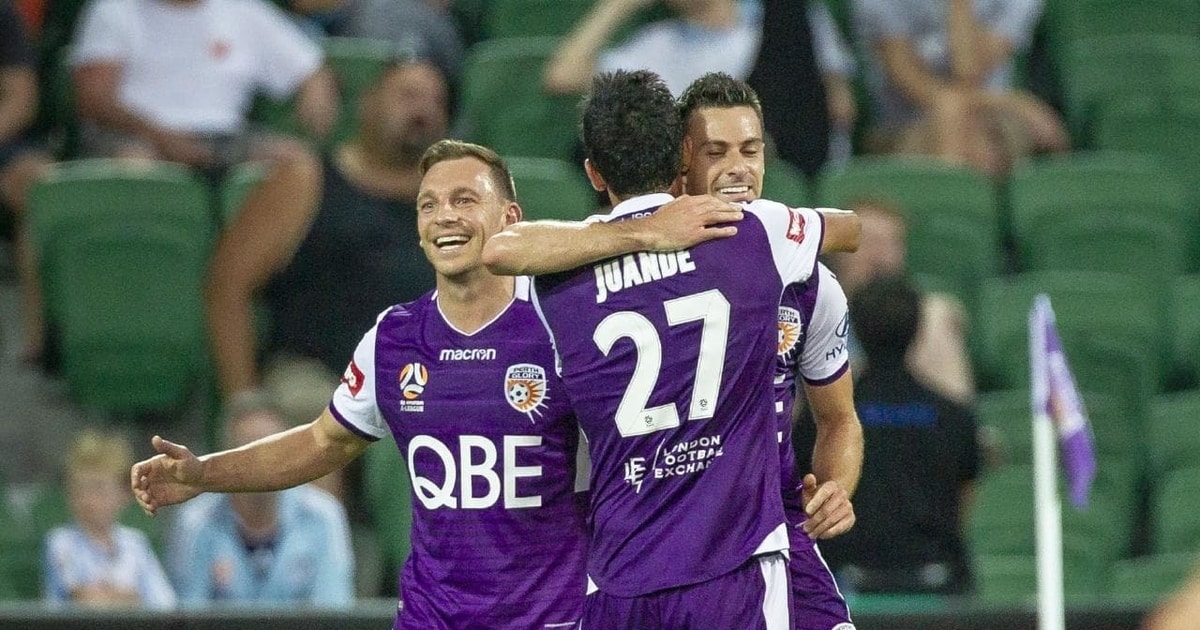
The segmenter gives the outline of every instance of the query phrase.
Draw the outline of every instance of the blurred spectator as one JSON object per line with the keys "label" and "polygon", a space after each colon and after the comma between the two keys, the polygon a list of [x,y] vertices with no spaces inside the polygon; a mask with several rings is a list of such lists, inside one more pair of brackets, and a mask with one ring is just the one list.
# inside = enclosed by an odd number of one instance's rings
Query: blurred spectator
{"label": "blurred spectator", "polygon": [[1164,599],[1151,610],[1143,622],[1142,630],[1193,630],[1200,619],[1200,566],[1190,576],[1174,593]]}
{"label": "blurred spectator", "polygon": [[967,164],[995,178],[1002,178],[1016,159],[1035,152],[1069,150],[1069,141],[1060,117],[1052,108],[1014,85],[1014,58],[1028,46],[1043,4],[1042,0],[852,0],[853,20],[867,67],[866,82],[875,111],[871,148],[879,152],[934,154],[956,163]]}
{"label": "blurred spectator", "polygon": [[[594,73],[618,70],[650,69],[658,74],[677,97],[691,82],[707,72],[719,71],[740,79],[746,78],[751,72],[762,36],[762,9],[760,3],[754,0],[598,0],[572,33],[567,36],[546,67],[544,80],[547,91],[558,93],[581,93],[587,89]],[[616,47],[605,49],[614,33],[643,9],[661,1],[678,13],[678,18],[662,20],[638,28],[628,40]],[[764,100],[765,110],[774,107]]]}
{"label": "blurred spectator", "polygon": [[[168,554],[169,568],[183,606],[214,604],[302,604],[325,607],[347,607],[354,602],[354,564],[347,515],[342,506],[325,491],[308,485],[270,493],[203,494],[180,508],[172,525]],[[234,448],[287,429],[279,411],[265,396],[243,397],[228,409],[224,447]]]}
{"label": "blurred spectator", "polygon": [[21,19],[10,0],[0,0],[0,205],[12,213],[15,221],[14,237],[15,263],[21,287],[23,338],[19,356],[24,363],[34,363],[40,359],[44,348],[44,327],[40,289],[33,257],[27,242],[24,220],[29,188],[51,163],[51,156],[40,144],[29,137],[28,132],[35,119],[37,104],[36,56]]}
{"label": "blurred spectator", "polygon": [[[414,299],[434,286],[432,271],[425,263],[416,230],[415,199],[420,180],[417,163],[426,148],[445,134],[448,117],[446,83],[440,71],[425,62],[409,59],[391,66],[363,96],[359,104],[357,136],[334,149],[324,168],[326,181],[319,206],[292,205],[278,211],[264,206],[248,207],[227,230],[215,252],[205,295],[214,361],[222,391],[227,399],[262,385],[258,359],[292,357],[314,358],[328,370],[329,385],[335,385],[363,330],[370,329],[379,313],[389,305]],[[270,325],[261,354],[257,348],[252,302],[259,295],[263,300]]]}
{"label": "blurred spectator", "polygon": [[[970,563],[962,530],[970,492],[981,466],[973,412],[920,385],[905,365],[905,356],[917,333],[921,312],[918,292],[900,275],[873,279],[851,296],[852,325],[867,358],[867,365],[855,385],[855,403],[863,426],[865,447],[864,466],[855,497],[857,520],[855,527],[839,538],[822,541],[823,554],[842,583],[859,592],[917,592],[964,593],[971,589]],[[804,450],[798,451],[798,460],[806,457]]]}
{"label": "blurred spectator", "polygon": [[842,163],[852,155],[852,136],[858,114],[853,85],[853,79],[857,71],[857,65],[853,53],[845,41],[825,0],[809,0],[807,11],[817,58],[816,62],[824,89],[826,109],[830,128],[829,159],[834,163]]}
{"label": "blurred spectator", "polygon": [[[921,311],[920,326],[907,358],[908,369],[924,384],[942,395],[961,404],[972,404],[975,397],[975,380],[967,348],[968,315],[965,308],[957,298],[947,293],[923,292],[921,296]],[[830,263],[847,294],[852,296],[874,278],[907,273],[907,223],[902,213],[886,201],[872,200],[852,204],[849,208],[858,214],[862,228],[861,245],[855,254],[831,254]],[[852,338],[851,351],[857,353],[857,345]],[[861,366],[862,360],[856,357],[854,363]]]}
{"label": "blurred spectator", "polygon": [[834,92],[829,89],[830,65],[838,63],[838,33],[826,30],[822,20],[829,15],[823,0],[764,0],[761,39],[751,71],[746,79],[756,90],[763,105],[764,126],[773,143],[775,152],[811,177],[816,175],[826,162],[830,147]]}
{"label": "blurred spectator", "polygon": [[316,204],[320,183],[319,165],[309,149],[299,141],[250,129],[246,117],[253,97],[261,88],[276,99],[294,98],[294,115],[315,138],[325,137],[337,117],[337,97],[330,71],[322,66],[322,52],[279,9],[263,0],[96,0],[86,8],[69,55],[81,127],[81,144],[86,155],[167,160],[191,165],[217,177],[230,165],[250,160],[266,160],[269,165],[267,176],[245,199],[242,212],[257,206],[262,214],[287,214]]}
{"label": "blurred spectator", "polygon": [[118,515],[131,499],[128,489],[128,471],[133,461],[131,447],[122,437],[85,429],[78,434],[71,446],[65,464],[67,498],[74,523],[53,529],[47,534],[44,572],[46,600],[55,604],[71,603],[90,606],[142,606],[155,609],[174,608],[176,596],[144,533],[117,523]]}

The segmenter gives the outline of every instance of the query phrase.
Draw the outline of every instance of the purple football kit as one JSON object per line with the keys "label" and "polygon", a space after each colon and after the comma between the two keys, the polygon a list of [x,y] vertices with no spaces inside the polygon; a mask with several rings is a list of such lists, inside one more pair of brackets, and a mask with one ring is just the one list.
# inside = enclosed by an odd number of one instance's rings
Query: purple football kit
{"label": "purple football kit", "polygon": [[[583,627],[630,627],[629,611],[617,605],[592,606],[605,597],[636,598],[729,576],[730,583],[745,581],[747,561],[787,549],[788,539],[779,491],[780,478],[772,391],[763,385],[772,381],[777,345],[777,316],[782,287],[806,280],[814,271],[824,228],[821,215],[809,209],[791,209],[770,201],[749,202],[736,236],[669,253],[634,253],[566,272],[535,278],[533,300],[554,341],[561,376],[588,443],[592,469],[589,523],[593,534],[586,570],[599,599],[588,598]],[[623,201],[601,220],[625,220],[646,215],[673,198],[654,193]],[[745,618],[732,627],[777,627]],[[751,566],[761,592],[767,571]],[[761,618],[765,608],[761,593],[753,612]],[[712,599],[699,590],[692,597]]]}
{"label": "purple football kit", "polygon": [[396,629],[573,628],[581,616],[585,590],[586,502],[578,469],[579,431],[566,392],[554,369],[554,355],[546,332],[528,299],[529,281],[518,277],[514,301],[492,321],[473,334],[456,330],[441,314],[435,292],[385,311],[359,344],[330,405],[332,415],[353,432],[373,441],[392,433],[408,467],[413,495],[412,551],[400,578],[401,607],[395,622]]}
{"label": "purple football kit", "polygon": [[791,413],[795,400],[796,377],[801,376],[806,383],[819,386],[830,384],[845,374],[849,366],[847,345],[848,321],[847,299],[840,285],[828,268],[818,262],[817,273],[804,283],[785,287],[780,301],[778,316],[778,351],[775,374],[775,410],[777,414],[780,468],[784,510],[789,526],[790,548],[789,567],[793,600],[793,626],[795,630],[852,630],[853,626],[847,605],[815,542],[801,528],[805,518],[800,488],[801,476],[797,474],[794,451],[791,442],[792,424]]}

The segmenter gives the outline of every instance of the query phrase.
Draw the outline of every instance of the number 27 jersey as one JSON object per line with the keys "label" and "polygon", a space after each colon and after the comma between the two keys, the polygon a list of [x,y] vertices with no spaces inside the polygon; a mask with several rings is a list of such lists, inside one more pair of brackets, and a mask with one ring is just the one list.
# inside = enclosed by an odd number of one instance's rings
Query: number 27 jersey
{"label": "number 27 jersey", "polygon": [[[592,462],[590,523],[593,535],[588,558],[588,575],[605,593],[628,597],[716,578],[738,567],[754,554],[786,548],[771,383],[777,344],[777,314],[782,288],[812,275],[823,232],[822,216],[809,209],[791,209],[768,200],[749,203],[736,235],[677,252],[631,254],[567,272],[535,278],[533,300],[555,343],[561,375],[586,438]],[[669,194],[639,196],[617,205],[607,221],[641,217],[672,199]]]}

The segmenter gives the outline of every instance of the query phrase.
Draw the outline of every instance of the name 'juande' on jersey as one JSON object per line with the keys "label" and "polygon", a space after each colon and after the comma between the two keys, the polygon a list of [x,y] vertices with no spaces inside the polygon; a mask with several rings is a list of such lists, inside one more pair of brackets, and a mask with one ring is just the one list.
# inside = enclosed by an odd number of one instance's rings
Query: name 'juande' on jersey
{"label": "name 'juande' on jersey", "polygon": [[577,461],[579,433],[566,393],[554,370],[554,357],[548,337],[528,299],[528,279],[518,279],[515,300],[494,320],[470,335],[457,330],[442,317],[435,293],[387,310],[361,341],[329,408],[337,419],[353,431],[373,440],[392,434],[407,464],[413,496],[412,553],[401,575],[402,610],[396,628],[465,627],[471,625],[494,628],[566,627],[580,617],[584,592],[585,523]]}
{"label": "name 'juande' on jersey", "polygon": [[[787,540],[780,500],[771,381],[777,340],[777,314],[782,287],[812,275],[823,234],[822,216],[810,209],[791,209],[767,200],[750,203],[736,236],[665,254],[630,254],[569,272],[535,278],[534,301],[554,340],[564,383],[587,439],[592,462],[592,542],[587,573],[604,592],[626,597],[710,579],[731,571],[754,554],[786,548]],[[642,215],[671,200],[670,195],[656,194],[626,200],[602,220],[622,220]]]}

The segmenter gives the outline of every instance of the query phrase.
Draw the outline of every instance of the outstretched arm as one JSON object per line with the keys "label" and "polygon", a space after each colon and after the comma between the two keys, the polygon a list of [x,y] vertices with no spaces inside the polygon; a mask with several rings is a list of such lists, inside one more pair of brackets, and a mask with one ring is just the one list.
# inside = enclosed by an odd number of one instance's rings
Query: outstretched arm
{"label": "outstretched arm", "polygon": [[849,369],[832,383],[820,386],[805,384],[805,393],[816,424],[816,438],[812,458],[812,472],[806,475],[803,481],[804,508],[808,518],[802,527],[813,538],[831,538],[847,532],[854,524],[856,519],[850,499],[856,488],[860,477],[863,458],[863,431],[853,403],[853,378]]}
{"label": "outstretched arm", "polygon": [[837,252],[852,253],[858,250],[861,240],[861,219],[854,211],[831,208],[816,208],[823,215],[825,222],[825,230],[820,252],[824,253]]}
{"label": "outstretched arm", "polygon": [[706,195],[679,197],[645,218],[613,222],[595,222],[537,221],[516,223],[490,238],[483,251],[483,262],[492,273],[503,275],[536,275],[564,271],[611,257],[638,251],[672,251],[686,248],[708,240],[735,235],[738,228],[724,224],[742,220],[741,208]]}
{"label": "outstretched arm", "polygon": [[267,492],[293,487],[319,478],[345,465],[359,455],[371,443],[343,427],[327,409],[315,421],[264,438],[237,448],[197,457],[186,447],[155,436],[151,443],[160,454],[136,464],[131,468],[131,485],[135,498],[146,513],[152,516],[162,507],[186,501],[204,492]]}

